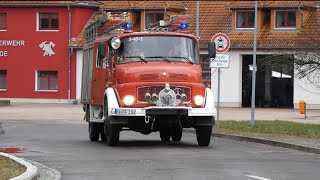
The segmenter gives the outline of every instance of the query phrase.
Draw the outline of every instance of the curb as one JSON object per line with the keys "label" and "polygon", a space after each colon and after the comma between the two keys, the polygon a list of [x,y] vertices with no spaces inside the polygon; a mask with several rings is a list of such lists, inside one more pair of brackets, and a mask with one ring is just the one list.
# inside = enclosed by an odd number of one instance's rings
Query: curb
{"label": "curb", "polygon": [[[270,145],[273,146],[286,148],[300,151],[309,153],[320,154],[320,149],[310,147],[294,144],[283,142],[265,139],[259,138],[250,137],[244,136],[234,135],[219,133],[212,133],[212,136],[222,138],[240,141],[244,141],[257,143]],[[195,130],[183,130],[184,132],[191,133],[195,134]]]}
{"label": "curb", "polygon": [[11,180],[33,180],[37,179],[38,175],[38,171],[37,167],[26,161],[22,159],[12,155],[0,152],[0,155],[4,156],[13,160],[25,166],[26,166],[27,170],[22,174],[14,178],[10,179]]}
{"label": "curb", "polygon": [[58,171],[58,170],[50,168],[47,166],[40,163],[29,160],[27,161],[31,163],[34,165],[38,168],[38,179],[36,180],[60,180],[62,176],[61,172]]}

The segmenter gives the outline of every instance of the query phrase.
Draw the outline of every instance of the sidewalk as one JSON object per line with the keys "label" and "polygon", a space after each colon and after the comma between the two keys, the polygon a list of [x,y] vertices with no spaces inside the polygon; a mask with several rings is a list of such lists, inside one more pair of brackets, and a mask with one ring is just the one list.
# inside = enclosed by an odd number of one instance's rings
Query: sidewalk
{"label": "sidewalk", "polygon": [[[84,114],[81,103],[77,105],[69,104],[37,104],[17,103],[13,103],[9,106],[0,106],[0,122],[11,120],[45,121],[50,120],[50,121],[72,123],[84,123],[83,118]],[[255,112],[255,120],[282,120],[303,123],[316,124],[320,124],[320,110],[307,110],[307,119],[304,118],[304,115],[299,114],[299,110],[293,109],[277,109],[261,108],[257,108]],[[250,121],[251,117],[251,108],[220,108],[220,120],[246,120]]]}
{"label": "sidewalk", "polygon": [[[299,113],[299,110],[295,109],[286,109],[264,108],[256,108],[255,113],[255,120],[280,120],[296,122],[301,123],[316,124],[320,124],[320,110],[307,110],[307,117],[305,120],[305,116]],[[220,120],[246,120],[250,121],[251,119],[251,108],[221,108],[220,115]]]}

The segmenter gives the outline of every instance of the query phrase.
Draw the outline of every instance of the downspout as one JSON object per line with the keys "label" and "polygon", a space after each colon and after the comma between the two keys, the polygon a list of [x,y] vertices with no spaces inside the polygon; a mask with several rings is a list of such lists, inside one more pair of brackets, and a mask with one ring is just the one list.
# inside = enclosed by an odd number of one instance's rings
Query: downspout
{"label": "downspout", "polygon": [[[72,102],[71,101],[71,90],[70,92],[71,86],[71,58],[73,50],[73,48],[68,48],[68,103]],[[67,8],[68,6],[68,44],[70,43],[71,39],[71,14],[70,7],[68,4]]]}

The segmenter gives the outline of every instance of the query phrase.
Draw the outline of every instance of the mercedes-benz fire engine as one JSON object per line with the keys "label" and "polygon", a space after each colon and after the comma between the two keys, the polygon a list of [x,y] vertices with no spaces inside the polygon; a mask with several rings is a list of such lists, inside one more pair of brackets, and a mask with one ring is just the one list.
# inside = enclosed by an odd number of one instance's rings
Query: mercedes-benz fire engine
{"label": "mercedes-benz fire engine", "polygon": [[[191,17],[183,16],[172,16],[167,20],[162,20],[143,32],[133,32],[129,13],[116,14],[106,13],[86,28],[83,60],[81,100],[85,114],[84,119],[89,123],[89,137],[91,141],[101,140],[112,146],[119,144],[119,133],[124,130],[132,130],[146,135],[159,130],[161,141],[181,141],[183,128],[195,128],[197,141],[200,146],[208,146],[210,142],[216,111],[214,104],[213,92],[202,83],[202,69],[200,64],[199,45],[197,37],[188,33],[187,27]],[[208,43],[209,58],[215,58],[215,43]]]}

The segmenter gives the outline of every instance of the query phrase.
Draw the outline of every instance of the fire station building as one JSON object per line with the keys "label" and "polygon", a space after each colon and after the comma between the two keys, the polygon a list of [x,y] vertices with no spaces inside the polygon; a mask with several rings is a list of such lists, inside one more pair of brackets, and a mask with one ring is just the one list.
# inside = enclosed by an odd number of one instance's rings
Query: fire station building
{"label": "fire station building", "polygon": [[[134,31],[144,30],[151,24],[174,15],[192,15],[193,19],[189,27],[189,33],[196,34],[196,1],[190,1],[35,1],[0,1],[0,99],[9,99],[15,102],[69,102],[80,99],[81,89],[81,78],[84,37],[84,28],[93,21],[102,11],[111,12],[130,12],[133,25],[137,27]],[[315,46],[307,41],[318,42],[320,18],[319,2],[313,1],[259,1],[258,14],[256,107],[296,108],[300,99],[304,99],[308,103],[307,108],[314,109],[320,109],[320,100],[319,89],[306,81],[295,76],[294,67],[294,55],[297,51],[306,50]],[[213,35],[219,32],[225,33],[230,37],[231,45],[227,53],[230,57],[230,68],[221,70],[221,105],[225,107],[251,107],[251,81],[253,57],[254,1],[200,1],[200,35],[201,58],[205,59],[207,55],[207,45]],[[216,95],[217,89],[217,71],[204,64],[203,69],[203,82],[212,89]],[[271,59],[275,57],[279,59]]]}
{"label": "fire station building", "polygon": [[9,99],[15,102],[67,102],[68,99],[76,99],[76,61],[71,48],[67,47],[72,38],[77,36],[93,13],[98,10],[100,3],[80,1],[81,2],[71,1],[1,1],[0,6],[0,99]]}

